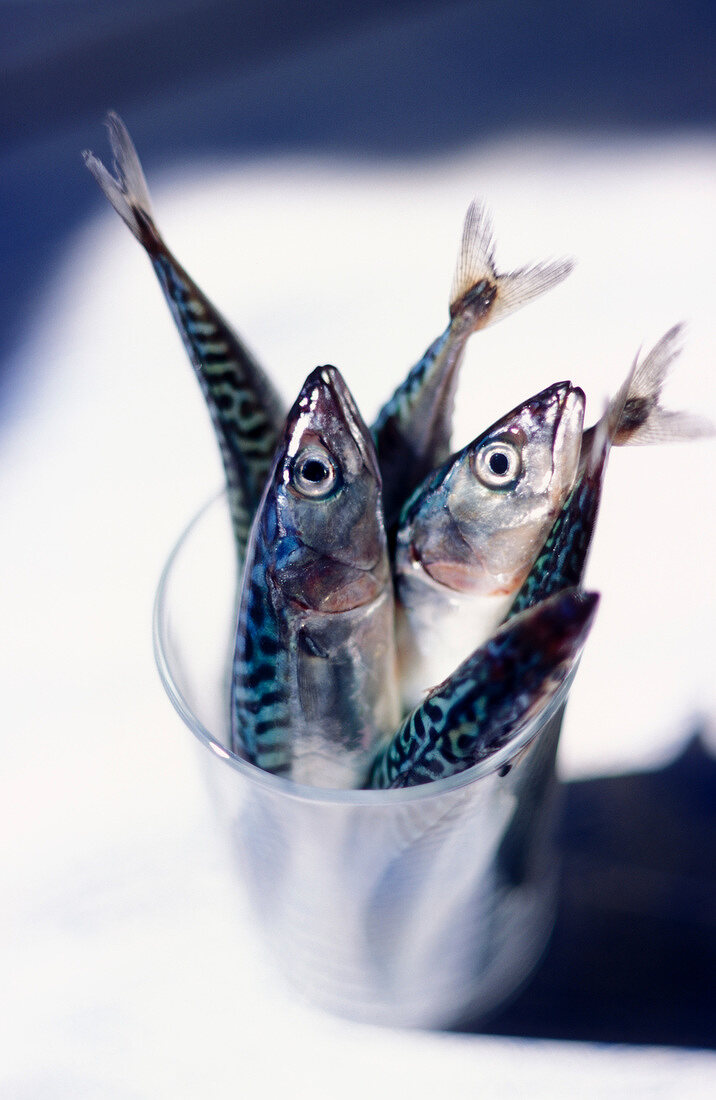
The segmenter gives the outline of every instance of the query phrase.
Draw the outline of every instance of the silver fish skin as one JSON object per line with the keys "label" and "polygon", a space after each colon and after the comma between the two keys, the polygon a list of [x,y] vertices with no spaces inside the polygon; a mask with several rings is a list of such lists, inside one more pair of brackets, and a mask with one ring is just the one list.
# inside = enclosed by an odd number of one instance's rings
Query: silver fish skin
{"label": "silver fish skin", "polygon": [[526,576],[574,482],[579,460],[585,401],[583,391],[566,381],[550,386],[517,406],[455,455],[420,486],[403,510],[396,540],[394,567],[398,609],[398,637],[404,701],[409,708],[416,705],[428,689],[443,680],[494,631]]}
{"label": "silver fish skin", "polygon": [[574,264],[569,260],[533,265],[508,273],[498,273],[494,259],[494,243],[490,216],[483,204],[472,202],[467,212],[450,297],[450,318],[447,328],[430,346],[379,413],[372,428],[382,474],[385,521],[389,532],[394,528],[403,505],[425,477],[449,456],[452,418],[459,371],[467,341],[473,333],[502,318],[559,283],[570,273]]}
{"label": "silver fish skin", "polygon": [[596,614],[599,595],[572,588],[524,612],[502,627],[442,684],[435,688],[404,722],[390,742],[377,755],[364,786],[374,789],[393,789],[423,784],[459,773],[492,754],[515,738],[530,720],[547,707],[576,664]]}
{"label": "silver fish skin", "polygon": [[507,619],[562,590],[582,583],[598,514],[609,455],[613,446],[687,440],[714,435],[714,426],[704,418],[689,413],[664,410],[659,403],[661,386],[673,361],[680,351],[681,326],[675,326],[666,333],[643,359],[636,357],[626,378],[595,426],[584,432],[578,475],[574,486],[554,521],[545,542],[508,611]]}
{"label": "silver fish skin", "polygon": [[249,529],[270,471],[283,426],[285,409],[276,389],[241,340],[168,249],[157,228],[141,164],[126,127],[117,114],[110,112],[106,121],[114,159],[114,175],[88,150],[83,155],[87,166],[112,206],[142,245],[149,256],[207,404],[224,465],[231,516],[239,560],[243,559]]}
{"label": "silver fish skin", "polygon": [[354,787],[361,781],[378,743],[396,729],[400,717],[396,670],[393,593],[381,501],[381,481],[372,439],[338,370],[327,365],[311,373],[287,419],[286,429],[251,534],[240,604],[232,685],[232,744],[234,751],[260,767],[304,784],[326,787]]}

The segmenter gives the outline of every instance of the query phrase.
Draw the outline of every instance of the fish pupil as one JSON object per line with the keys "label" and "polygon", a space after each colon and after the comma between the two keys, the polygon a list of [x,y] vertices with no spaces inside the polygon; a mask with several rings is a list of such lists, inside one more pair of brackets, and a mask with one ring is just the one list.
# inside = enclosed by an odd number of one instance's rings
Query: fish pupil
{"label": "fish pupil", "polygon": [[325,464],[317,459],[313,458],[308,460],[302,465],[301,474],[306,481],[318,484],[325,480],[330,476],[330,472]]}
{"label": "fish pupil", "polygon": [[489,462],[490,470],[496,475],[503,475],[507,472],[509,465],[509,458],[502,452],[495,452],[490,455]]}

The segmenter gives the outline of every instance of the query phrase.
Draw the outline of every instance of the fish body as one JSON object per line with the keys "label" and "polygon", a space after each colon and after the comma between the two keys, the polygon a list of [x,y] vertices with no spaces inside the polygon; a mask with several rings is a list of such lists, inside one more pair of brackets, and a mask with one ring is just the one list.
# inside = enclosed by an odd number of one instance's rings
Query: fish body
{"label": "fish body", "polygon": [[232,743],[234,750],[258,766],[311,786],[352,787],[361,781],[378,742],[394,730],[399,722],[395,657],[393,596],[381,501],[381,482],[372,439],[338,370],[323,366],[310,375],[287,419],[284,435],[252,530],[239,611],[232,690]]}
{"label": "fish body", "polygon": [[364,786],[371,788],[391,789],[418,785],[457,774],[494,753],[516,737],[526,724],[549,704],[574,667],[593,622],[598,602],[597,594],[571,589],[539,604],[504,625],[411,713],[388,744],[377,755]]}
{"label": "fish body", "polygon": [[110,202],[148,253],[197,378],[211,417],[224,466],[232,524],[239,557],[243,559],[249,529],[269,473],[283,425],[284,411],[282,399],[248,349],[168,249],[156,226],[142,168],[127,129],[117,115],[110,113],[107,122],[114,159],[115,176],[90,152],[83,154],[87,165]]}
{"label": "fish body", "polygon": [[450,320],[445,330],[431,345],[379,413],[372,427],[382,475],[385,521],[389,533],[397,522],[402,506],[429,472],[445,461],[450,452],[451,424],[459,371],[467,341],[471,334],[500,319],[563,280],[574,266],[568,260],[532,266],[502,275],[496,271],[491,223],[485,207],[473,202],[467,211],[450,300]]}
{"label": "fish body", "polygon": [[509,412],[434,472],[416,491],[403,510],[396,540],[394,570],[399,611],[399,638],[404,696],[407,706],[415,706],[426,690],[443,680],[495,630],[538,553],[574,481],[579,459],[584,411],[584,392],[564,381],[542,391]]}

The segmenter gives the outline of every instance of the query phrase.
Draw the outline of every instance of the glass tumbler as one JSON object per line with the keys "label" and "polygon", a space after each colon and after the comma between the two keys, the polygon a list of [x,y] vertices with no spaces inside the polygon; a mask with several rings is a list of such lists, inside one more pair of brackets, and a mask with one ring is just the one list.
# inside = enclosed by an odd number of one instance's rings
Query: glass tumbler
{"label": "glass tumbler", "polygon": [[237,876],[247,893],[255,922],[283,976],[306,997],[338,1015],[385,1025],[445,1027],[468,1015],[472,1021],[493,1011],[523,983],[544,949],[555,915],[557,868],[552,841],[557,791],[554,763],[570,676],[543,712],[517,732],[511,744],[459,775],[413,788],[389,791],[335,790],[302,786],[262,771],[230,752],[229,683],[236,614],[237,566],[225,495],[221,493],[200,511],[172,551],[159,584],[154,615],[155,653],[162,681],[178,713],[197,739],[221,827],[228,835]]}

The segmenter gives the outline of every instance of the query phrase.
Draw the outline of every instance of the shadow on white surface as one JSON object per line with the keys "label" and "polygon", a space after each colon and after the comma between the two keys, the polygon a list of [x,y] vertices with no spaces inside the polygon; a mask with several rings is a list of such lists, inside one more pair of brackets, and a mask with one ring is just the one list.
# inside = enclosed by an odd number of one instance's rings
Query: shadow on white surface
{"label": "shadow on white surface", "polygon": [[[560,906],[554,932],[543,962],[521,994],[504,1010],[476,1028],[483,1033],[538,1038],[716,1048],[716,877],[713,854],[716,849],[716,763],[696,734],[680,755],[661,770],[567,783],[560,836],[563,865]],[[469,1021],[463,1021],[458,1030],[473,1030]]]}

